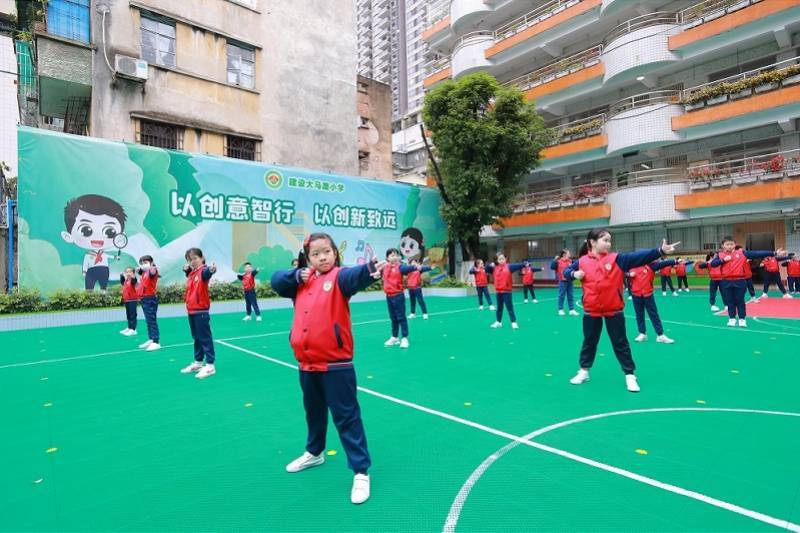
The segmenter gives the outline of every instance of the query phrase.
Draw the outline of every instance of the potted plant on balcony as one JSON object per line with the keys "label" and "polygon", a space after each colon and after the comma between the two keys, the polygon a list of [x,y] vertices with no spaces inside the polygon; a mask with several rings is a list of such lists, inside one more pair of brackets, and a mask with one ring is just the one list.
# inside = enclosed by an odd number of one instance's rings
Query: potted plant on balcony
{"label": "potted plant on balcony", "polygon": [[730,99],[733,100],[744,98],[752,94],[752,88],[749,84],[746,79],[743,79],[731,84],[729,88],[730,95]]}
{"label": "potted plant on balcony", "polygon": [[761,93],[777,89],[781,80],[785,78],[785,75],[780,71],[769,71],[761,74],[753,78],[753,83],[756,83],[755,89],[755,93]]}
{"label": "potted plant on balcony", "polygon": [[794,156],[787,159],[786,172],[786,176],[792,177],[800,175],[800,156]]}
{"label": "potted plant on balcony", "polygon": [[725,13],[731,13],[737,11],[746,7],[750,5],[750,0],[736,0],[732,2],[727,8]]}
{"label": "potted plant on balcony", "polygon": [[765,171],[765,172],[761,177],[762,180],[769,180],[782,178],[784,174],[783,170],[786,162],[785,158],[781,155],[777,155],[761,163]]}
{"label": "potted plant on balcony", "polygon": [[800,65],[793,65],[783,70],[786,76],[781,82],[781,86],[788,86],[800,83]]}

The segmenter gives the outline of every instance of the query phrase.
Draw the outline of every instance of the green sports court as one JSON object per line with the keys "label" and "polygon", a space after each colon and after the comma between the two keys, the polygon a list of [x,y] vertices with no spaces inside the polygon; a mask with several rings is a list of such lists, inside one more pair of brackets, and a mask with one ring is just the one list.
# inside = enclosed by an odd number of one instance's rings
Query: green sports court
{"label": "green sports court", "polygon": [[[303,451],[306,431],[300,388],[288,339],[291,309],[266,311],[263,322],[241,322],[241,313],[213,315],[218,373],[205,381],[178,372],[193,357],[186,318],[161,318],[163,350],[148,353],[136,348],[140,338],[119,336],[120,322],[0,333],[4,348],[0,369],[4,433],[0,485],[4,500],[1,531],[631,531],[800,531],[800,466],[796,451],[800,430],[800,403],[796,375],[800,322],[756,316],[748,329],[725,328],[725,318],[709,313],[705,291],[656,299],[672,345],[657,344],[651,328],[648,343],[632,343],[642,393],[630,394],[605,334],[589,384],[570,386],[582,337],[579,317],[557,316],[554,290],[542,289],[537,304],[522,305],[520,293],[513,294],[520,328],[489,329],[494,312],[478,310],[475,298],[428,297],[430,320],[410,320],[410,350],[383,347],[390,326],[384,301],[351,304],[361,405],[372,459],[370,500],[358,507],[348,501],[352,477],[334,427],[330,423],[325,465],[293,475],[283,467]],[[632,306],[626,306],[629,339],[636,335]]]}

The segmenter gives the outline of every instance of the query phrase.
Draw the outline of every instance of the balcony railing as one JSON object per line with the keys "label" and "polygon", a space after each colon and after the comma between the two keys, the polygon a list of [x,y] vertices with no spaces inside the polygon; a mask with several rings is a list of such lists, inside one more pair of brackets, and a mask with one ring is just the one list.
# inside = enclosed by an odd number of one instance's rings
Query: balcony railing
{"label": "balcony railing", "polygon": [[538,8],[499,27],[494,33],[495,42],[508,38],[552,17],[553,16],[585,0],[551,0]]}
{"label": "balcony railing", "polygon": [[656,12],[637,17],[629,20],[619,25],[610,31],[604,38],[603,43],[607,46],[613,41],[627,34],[647,27],[666,24],[677,25],[679,22],[678,13],[670,12]]}
{"label": "balcony railing", "polygon": [[683,93],[683,103],[687,105],[687,111],[703,107],[705,101],[711,105],[724,102],[730,99],[734,100],[750,96],[754,91],[758,93],[777,88],[780,85],[790,85],[800,82],[800,56],[711,82],[686,89]]}
{"label": "balcony railing", "polygon": [[744,8],[761,1],[762,0],[705,0],[678,12],[680,23],[685,25],[686,30],[704,23],[712,21],[725,15]]}
{"label": "balcony railing", "polygon": [[567,188],[521,194],[516,197],[513,207],[515,213],[537,210],[558,209],[564,207],[580,206],[605,202],[609,189],[608,182],[601,182]]}
{"label": "balcony railing", "polygon": [[600,114],[558,125],[550,126],[553,130],[553,139],[550,144],[551,146],[568,142],[595,135],[602,133],[606,118],[605,114]]}
{"label": "balcony railing", "polygon": [[466,34],[456,41],[453,47],[453,55],[463,46],[471,43],[475,41],[484,41],[489,39],[483,39],[486,37],[492,36],[492,31],[475,31]]}
{"label": "balcony railing", "polygon": [[431,76],[448,68],[451,66],[451,61],[450,57],[446,56],[433,60],[426,65],[426,77]]}
{"label": "balcony railing", "polygon": [[428,7],[426,22],[426,29],[431,27],[448,16],[450,12],[450,0],[438,0]]}
{"label": "balcony railing", "polygon": [[616,182],[613,189],[616,190],[639,186],[667,183],[683,182],[687,181],[687,172],[685,168],[681,167],[670,167],[668,168],[660,168],[645,170],[620,172],[615,176]]}
{"label": "balcony railing", "polygon": [[720,162],[714,162],[702,165],[690,166],[687,170],[687,176],[691,182],[690,189],[695,190],[729,186],[735,184],[742,185],[779,179],[800,176],[800,149],[790,150]]}
{"label": "balcony railing", "polygon": [[600,63],[603,46],[598,45],[573,55],[558,60],[550,64],[533,71],[531,73],[515,78],[503,84],[507,86],[515,86],[525,91],[556,79]]}
{"label": "balcony railing", "polygon": [[619,100],[610,107],[608,118],[630,110],[661,103],[674,104],[680,104],[682,100],[682,91],[678,90],[662,90],[639,94]]}

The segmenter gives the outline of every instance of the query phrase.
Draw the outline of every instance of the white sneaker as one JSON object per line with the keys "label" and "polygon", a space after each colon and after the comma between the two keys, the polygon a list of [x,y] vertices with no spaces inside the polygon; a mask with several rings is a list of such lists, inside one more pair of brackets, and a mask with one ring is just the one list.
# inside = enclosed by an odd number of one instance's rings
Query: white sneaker
{"label": "white sneaker", "polygon": [[154,351],[161,349],[161,345],[160,344],[155,342],[151,342],[145,350],[149,352]]}
{"label": "white sneaker", "polygon": [[429,318],[428,314],[423,314],[423,320],[428,320]]}
{"label": "white sneaker", "polygon": [[573,309],[574,310],[570,310],[569,315],[572,316],[579,316],[579,313]]}
{"label": "white sneaker", "polygon": [[690,292],[690,289],[688,288],[683,289],[686,291],[684,292]]}
{"label": "white sneaker", "polygon": [[356,474],[354,477],[351,493],[351,502],[354,504],[360,504],[365,502],[370,497],[370,479],[368,475],[364,474]]}
{"label": "white sneaker", "polygon": [[492,311],[496,310],[496,306],[494,305],[490,305],[489,308],[489,310],[493,310]]}
{"label": "white sneaker", "polygon": [[139,345],[139,348],[148,348],[153,342],[152,340],[148,339],[147,341]]}
{"label": "white sneaker", "polygon": [[727,326],[731,327],[735,327],[737,322],[735,318],[730,318],[727,323]]}
{"label": "white sneaker", "polygon": [[203,379],[207,377],[211,376],[215,374],[215,365],[211,364],[207,364],[201,368],[195,377],[198,379]]}
{"label": "white sneaker", "polygon": [[633,392],[640,392],[640,388],[638,384],[636,376],[632,374],[626,374],[626,386],[628,391]]}
{"label": "white sneaker", "polygon": [[759,297],[763,299],[768,299],[768,295],[767,293],[764,293]]}
{"label": "white sneaker", "polygon": [[129,329],[127,333],[123,334],[126,336],[136,336],[137,333],[136,330]]}
{"label": "white sneaker", "polygon": [[662,292],[662,296],[666,296],[667,293],[666,292]]}
{"label": "white sneaker", "polygon": [[528,299],[524,299],[524,304],[527,304],[528,303]]}
{"label": "white sneaker", "polygon": [[303,455],[289,463],[286,467],[286,471],[290,473],[296,473],[309,468],[323,464],[325,460],[324,455],[322,454],[315,456],[308,452],[304,452]]}
{"label": "white sneaker", "polygon": [[128,334],[131,330],[129,328],[125,328],[119,332],[120,334],[125,335],[127,336]]}
{"label": "white sneaker", "polygon": [[187,374],[197,372],[199,372],[203,366],[202,363],[196,361],[185,367],[179,371],[183,374]]}
{"label": "white sneaker", "polygon": [[484,310],[484,306],[482,305],[480,305],[479,308],[479,310]]}
{"label": "white sneaker", "polygon": [[632,296],[628,296],[627,298],[629,301],[632,300]]}
{"label": "white sneaker", "polygon": [[384,346],[388,347],[393,346],[400,344],[399,338],[395,337],[390,337],[384,344]]}
{"label": "white sneaker", "polygon": [[400,348],[405,349],[407,349],[409,346],[409,342],[407,338],[403,338],[400,342]]}
{"label": "white sneaker", "polygon": [[245,321],[249,321],[251,320],[251,316],[249,315],[245,315],[247,316],[244,316],[242,320]]}
{"label": "white sneaker", "polygon": [[759,303],[760,299],[761,298],[756,297],[755,298],[751,298],[750,303]]}
{"label": "white sneaker", "polygon": [[537,304],[540,302],[536,299],[534,299],[531,301],[535,304]]}
{"label": "white sneaker", "polygon": [[656,339],[658,343],[673,344],[675,341],[664,334],[657,336],[657,339]]}
{"label": "white sneaker", "polygon": [[517,323],[516,322],[512,322],[511,325],[512,329],[519,329],[519,327]]}
{"label": "white sneaker", "polygon": [[738,321],[738,326],[742,328],[747,328],[747,324],[746,319],[741,319],[741,317]]}
{"label": "white sneaker", "polygon": [[262,320],[262,318],[259,314],[256,318],[257,323],[258,322],[261,322]]}
{"label": "white sneaker", "polygon": [[589,371],[584,369],[580,369],[577,373],[570,381],[571,384],[578,385],[582,384],[590,380]]}
{"label": "white sneaker", "polygon": [[565,316],[565,314],[564,310],[559,310],[558,312],[559,316]]}
{"label": "white sneaker", "polygon": [[785,299],[791,299],[793,298],[791,294],[785,293],[782,298]]}
{"label": "white sneaker", "polygon": [[721,310],[720,309],[717,305],[712,305],[711,307],[711,311],[713,312],[717,312]]}
{"label": "white sneaker", "polygon": [[641,333],[633,340],[636,342],[642,342],[647,341],[647,335],[642,333]]}
{"label": "white sneaker", "polygon": [[412,319],[416,317],[417,316],[413,313],[412,313],[408,315],[407,314],[407,319]]}
{"label": "white sneaker", "polygon": [[496,321],[489,327],[497,329],[498,328],[502,327],[502,323],[497,321]]}
{"label": "white sneaker", "polygon": [[673,292],[672,295],[672,296],[677,297],[678,295],[678,293],[677,292]]}

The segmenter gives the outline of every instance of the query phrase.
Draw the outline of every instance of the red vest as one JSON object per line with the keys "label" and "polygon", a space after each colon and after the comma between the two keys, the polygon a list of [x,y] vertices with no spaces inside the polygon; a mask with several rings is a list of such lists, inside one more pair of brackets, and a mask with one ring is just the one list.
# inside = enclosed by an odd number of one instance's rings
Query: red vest
{"label": "red vest", "polygon": [[390,296],[394,296],[403,292],[403,286],[402,275],[400,271],[400,263],[395,264],[386,264],[382,272],[383,280],[383,288],[386,295]]}
{"label": "red vest", "polygon": [[503,264],[495,264],[493,271],[495,289],[497,293],[504,293],[512,291],[512,284],[511,273],[507,263]]}
{"label": "red vest", "polygon": [[613,316],[620,312],[624,307],[623,289],[624,283],[624,274],[622,270],[616,263],[617,253],[610,253],[599,256],[590,253],[581,257],[579,261],[579,269],[585,273],[582,283],[583,293],[583,304],[585,312],[593,317],[608,316]]}
{"label": "red vest", "polygon": [[695,266],[695,270],[697,274],[702,275],[706,275],[708,272],[708,268],[704,268],[700,266],[702,264],[700,263],[696,263]]}
{"label": "red vest", "polygon": [[407,287],[410,289],[416,289],[421,287],[421,280],[422,272],[415,270],[407,275]]}
{"label": "red vest", "polygon": [[745,277],[749,279],[750,278],[752,278],[752,272],[750,260],[746,260],[744,264],[745,270]]}
{"label": "red vest", "polygon": [[190,273],[187,278],[185,296],[185,300],[188,312],[191,314],[203,312],[207,312],[210,308],[210,299],[208,291],[208,287],[209,281],[202,280],[202,272],[206,266],[202,265]]}
{"label": "red vest", "polygon": [[645,265],[645,266],[635,268],[630,270],[630,274],[636,274],[630,278],[631,282],[631,290],[632,294],[638,297],[650,297],[653,293],[653,281],[655,277],[655,272],[649,266]]}
{"label": "red vest", "polygon": [[[741,280],[747,277],[745,264],[749,261],[744,254],[744,250],[735,250],[731,252],[719,251],[718,256],[723,262],[720,268],[722,274],[722,278],[726,280]],[[731,257],[730,261],[725,261],[726,257]]]}
{"label": "red vest", "polygon": [[252,271],[250,273],[244,272],[242,280],[242,286],[244,291],[249,291],[255,289],[255,277]]}
{"label": "red vest", "polygon": [[154,297],[156,294],[159,275],[156,270],[156,274],[151,276],[149,269],[142,270],[140,281],[137,285],[137,291],[140,298]]}
{"label": "red vest", "polygon": [[676,275],[680,277],[684,277],[687,275],[686,270],[686,266],[684,263],[680,263],[675,266],[676,274]]}
{"label": "red vest", "polygon": [[763,264],[766,271],[770,273],[778,273],[780,269],[779,264],[775,257],[767,257],[763,259]]}
{"label": "red vest", "polygon": [[290,342],[301,371],[323,372],[329,370],[329,364],[337,362],[348,362],[352,361],[354,344],[351,329],[351,323],[348,299],[341,292],[338,285],[338,277],[341,267],[335,267],[325,274],[313,273],[306,282],[299,285],[296,293],[294,318],[290,335]]}
{"label": "red vest", "polygon": [[671,276],[672,266],[668,266],[663,268],[660,271],[660,275],[665,277],[669,277]]}
{"label": "red vest", "polygon": [[564,271],[573,263],[572,259],[562,258],[557,260],[556,277],[557,281],[573,281],[571,280],[567,280],[563,275]]}
{"label": "red vest", "polygon": [[719,267],[709,267],[709,275],[711,280],[716,280],[718,281],[722,279],[722,270],[721,266],[717,266]]}
{"label": "red vest", "polygon": [[522,277],[522,281],[524,285],[534,285],[534,270],[530,267],[523,267],[521,270]]}
{"label": "red vest", "polygon": [[787,275],[791,277],[800,277],[800,260],[793,259],[789,261],[787,268]]}
{"label": "red vest", "polygon": [[122,290],[122,294],[124,302],[129,302],[138,300],[138,290],[137,286],[133,285],[134,278],[126,278]]}
{"label": "red vest", "polygon": [[480,267],[475,269],[475,273],[474,274],[476,287],[488,287],[488,278],[484,267]]}

